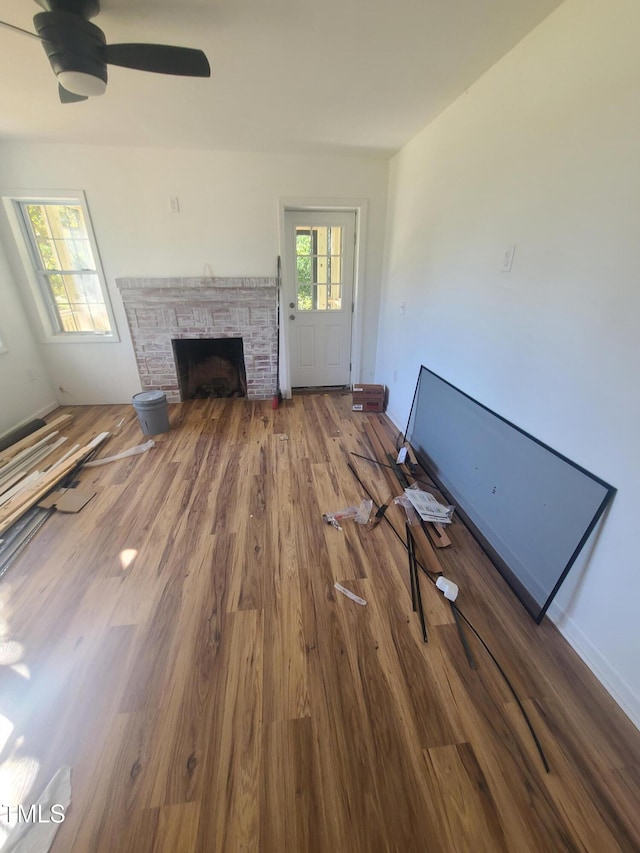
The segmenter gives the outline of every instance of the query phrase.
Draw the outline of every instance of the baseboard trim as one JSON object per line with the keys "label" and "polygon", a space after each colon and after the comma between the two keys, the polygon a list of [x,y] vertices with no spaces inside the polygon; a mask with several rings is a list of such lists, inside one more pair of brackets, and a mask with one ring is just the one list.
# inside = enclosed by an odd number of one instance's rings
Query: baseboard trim
{"label": "baseboard trim", "polygon": [[41,418],[60,407],[59,403],[56,401],[48,404],[43,407],[22,420],[7,430],[0,434],[0,439],[17,429],[35,419]]}
{"label": "baseboard trim", "polygon": [[640,730],[640,698],[631,688],[612,665],[601,653],[571,617],[557,604],[551,604],[547,614],[556,627],[572,648],[580,657],[635,726]]}
{"label": "baseboard trim", "polygon": [[[572,618],[568,616],[559,604],[552,602],[547,614],[564,638],[587,666],[621,709],[636,727],[640,730],[640,698],[619,674],[609,661],[602,655]],[[399,419],[395,413],[389,410],[385,413],[396,428],[403,432],[403,428],[398,426]],[[514,604],[517,604],[514,596]]]}

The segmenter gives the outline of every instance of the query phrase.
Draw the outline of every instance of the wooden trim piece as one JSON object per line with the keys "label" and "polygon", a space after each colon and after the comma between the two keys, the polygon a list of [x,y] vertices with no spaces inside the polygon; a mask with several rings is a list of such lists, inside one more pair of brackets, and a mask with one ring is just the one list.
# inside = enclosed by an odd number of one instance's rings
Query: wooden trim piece
{"label": "wooden trim piece", "polygon": [[109,433],[102,433],[70,456],[63,464],[44,474],[33,485],[10,500],[0,510],[0,534],[4,532],[14,523],[30,508],[42,498],[59,482],[79,464],[100,443],[107,437]]}
{"label": "wooden trim piece", "polygon": [[5,449],[0,456],[0,466],[4,465],[24,449],[30,447],[49,435],[61,425],[72,419],[72,415],[65,414],[58,417],[45,426],[34,432],[20,441]]}
{"label": "wooden trim piece", "polygon": [[5,495],[11,488],[28,474],[28,467],[11,472],[0,479],[0,496]]}
{"label": "wooden trim piece", "polygon": [[25,476],[23,471],[21,481],[14,485],[5,492],[0,495],[0,506],[2,506],[14,497],[24,491],[39,479],[41,475],[40,471],[35,471]]}
{"label": "wooden trim piece", "polygon": [[4,478],[10,475],[10,473],[21,467],[28,466],[41,450],[46,447],[48,442],[58,434],[58,431],[56,430],[33,445],[32,447],[26,448],[0,467],[0,477]]}
{"label": "wooden trim piece", "polygon": [[446,547],[451,545],[451,541],[442,524],[438,522],[430,522],[430,528],[433,532],[434,538],[434,544],[438,547]]}

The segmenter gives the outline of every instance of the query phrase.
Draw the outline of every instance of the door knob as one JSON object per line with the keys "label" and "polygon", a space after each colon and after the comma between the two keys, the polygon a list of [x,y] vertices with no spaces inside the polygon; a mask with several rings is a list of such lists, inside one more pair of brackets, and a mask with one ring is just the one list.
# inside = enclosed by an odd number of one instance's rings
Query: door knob
{"label": "door knob", "polygon": [[290,301],[289,306],[291,309],[295,308],[295,303]]}
{"label": "door knob", "polygon": [[289,319],[292,320],[296,319],[294,314],[290,314],[292,315],[289,315]]}

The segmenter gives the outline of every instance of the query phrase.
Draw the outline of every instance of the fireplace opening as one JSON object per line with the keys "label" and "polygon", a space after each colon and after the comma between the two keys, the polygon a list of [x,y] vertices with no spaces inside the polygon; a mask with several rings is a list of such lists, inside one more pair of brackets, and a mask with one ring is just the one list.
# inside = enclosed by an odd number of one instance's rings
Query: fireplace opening
{"label": "fireplace opening", "polygon": [[211,398],[246,397],[246,378],[242,338],[199,339],[176,339],[172,341],[180,391],[182,400]]}

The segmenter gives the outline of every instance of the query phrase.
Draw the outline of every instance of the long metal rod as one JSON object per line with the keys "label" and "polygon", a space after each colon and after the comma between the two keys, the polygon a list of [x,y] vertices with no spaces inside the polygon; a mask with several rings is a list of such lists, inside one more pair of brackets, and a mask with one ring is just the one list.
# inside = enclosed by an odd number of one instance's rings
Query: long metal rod
{"label": "long metal rod", "polygon": [[[412,547],[407,547],[409,575],[411,591],[412,607],[414,612],[416,611],[417,607],[414,575],[415,569],[414,555]],[[406,541],[409,543],[409,539]]]}
{"label": "long metal rod", "polygon": [[504,680],[515,700],[520,710],[530,732],[547,773],[550,773],[550,768],[538,737],[527,713],[516,691],[508,677],[490,649],[477,630],[463,612],[458,607],[458,612],[479,640],[491,658]]}
{"label": "long metal rod", "polygon": [[428,637],[424,612],[422,601],[420,583],[419,577],[416,566],[415,545],[408,522],[406,523],[407,539],[407,543],[410,556],[410,563],[413,580],[415,587],[416,600],[418,613],[420,620],[423,637],[423,642],[428,643]]}
{"label": "long metal rod", "polygon": [[454,602],[449,601],[451,608],[462,644],[469,664],[470,668],[476,670],[477,666],[461,623],[457,608]]}
{"label": "long metal rod", "polygon": [[[397,466],[379,462],[378,460],[352,451],[350,451],[350,455],[367,461],[379,467],[389,468],[397,472]],[[432,481],[421,478],[413,478],[415,482],[421,485],[425,485],[436,490],[440,490],[438,485]]]}
{"label": "long metal rod", "polygon": [[[509,679],[486,643],[477,630],[470,621],[458,607],[456,607],[457,612],[464,620],[471,629],[483,646],[491,658],[515,699],[532,737],[546,772],[550,773],[550,767],[541,744],[528,715]],[[367,488],[361,480],[354,467],[348,462],[348,467],[362,488],[373,501],[377,507],[377,503]],[[407,546],[389,518],[385,514],[384,518],[402,544],[406,549]],[[435,586],[435,581],[416,558],[416,563]]]}
{"label": "long metal rod", "polygon": [[395,467],[388,464],[382,463],[375,459],[352,451],[349,453],[354,456],[372,463],[380,467],[391,468],[393,469]]}
{"label": "long metal rod", "polygon": [[37,533],[54,511],[53,507],[47,510],[43,510],[41,516],[35,516],[25,528],[22,534],[22,538],[17,541],[13,542],[6,555],[2,554],[0,564],[0,578],[2,578],[11,565]]}

